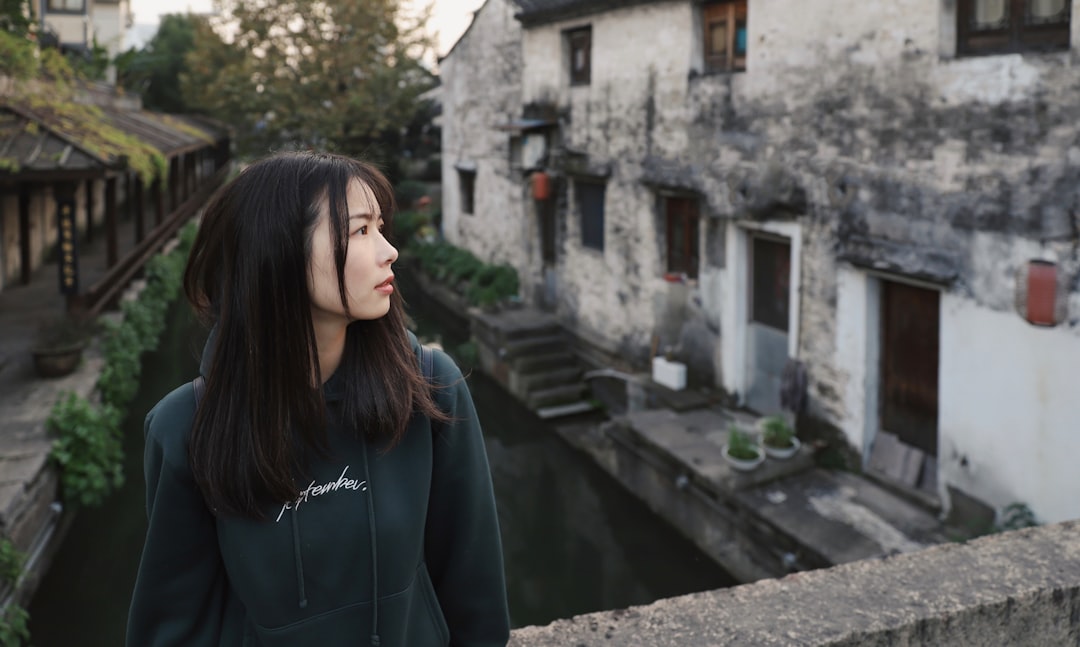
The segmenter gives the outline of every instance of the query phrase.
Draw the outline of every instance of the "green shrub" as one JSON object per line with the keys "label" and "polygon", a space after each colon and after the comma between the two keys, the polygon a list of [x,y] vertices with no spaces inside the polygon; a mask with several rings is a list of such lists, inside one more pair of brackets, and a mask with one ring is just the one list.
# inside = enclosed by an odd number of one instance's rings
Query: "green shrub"
{"label": "green shrub", "polygon": [[65,500],[85,505],[99,505],[123,480],[122,466],[123,453],[120,435],[120,424],[129,403],[139,389],[143,352],[156,348],[167,321],[168,306],[179,294],[184,267],[196,230],[193,222],[180,231],[180,244],[168,254],[158,255],[148,262],[143,273],[147,282],[138,299],[121,304],[122,322],[105,321],[102,342],[104,365],[97,384],[102,404],[98,407],[72,394],[55,405],[48,421],[49,427],[57,436],[50,456],[59,467]]}
{"label": "green shrub", "polygon": [[53,445],[51,456],[60,468],[62,490],[65,501],[91,506],[100,504],[116,488],[123,484],[124,478],[122,468],[123,457],[120,428],[121,412],[112,406],[104,403],[99,409],[83,398],[72,393],[54,405],[47,422],[49,429],[58,436]]}
{"label": "green shrub", "polygon": [[400,249],[408,247],[419,232],[431,225],[431,219],[429,214],[421,211],[405,211],[395,215],[393,227],[393,242]]}
{"label": "green shrub", "polygon": [[424,272],[436,281],[443,283],[463,296],[471,305],[490,306],[517,296],[519,288],[519,280],[516,270],[508,265],[491,265],[483,263],[467,251],[444,242],[422,243],[416,247],[414,257]]}
{"label": "green shrub", "polygon": [[505,298],[517,295],[519,287],[517,273],[513,267],[506,265],[484,265],[479,271],[474,274],[467,290],[466,295],[470,302],[482,306],[492,305]]}
{"label": "green shrub", "polygon": [[[0,647],[18,647],[28,643],[30,635],[28,625],[29,615],[23,607],[13,601],[0,614]],[[25,561],[25,555],[16,549],[11,541],[6,537],[0,539],[0,582],[7,586],[16,587],[22,574],[22,568]]]}
{"label": "green shrub", "polygon": [[0,647],[18,647],[29,644],[30,634],[28,623],[30,614],[21,606],[13,602],[4,609],[0,618]]}
{"label": "green shrub", "polygon": [[427,186],[422,182],[414,180],[404,180],[395,187],[395,199],[400,209],[411,209],[416,201],[420,198],[428,194]]}

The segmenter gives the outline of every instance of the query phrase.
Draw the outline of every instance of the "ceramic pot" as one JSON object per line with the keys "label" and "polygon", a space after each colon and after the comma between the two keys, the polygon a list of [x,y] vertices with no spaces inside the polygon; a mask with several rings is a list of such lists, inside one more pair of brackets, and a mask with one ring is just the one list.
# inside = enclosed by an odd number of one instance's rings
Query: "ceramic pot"
{"label": "ceramic pot", "polygon": [[765,459],[765,454],[758,447],[758,458],[749,460],[732,457],[729,453],[729,448],[726,443],[722,449],[722,454],[725,461],[734,469],[740,471],[750,471],[761,465]]}

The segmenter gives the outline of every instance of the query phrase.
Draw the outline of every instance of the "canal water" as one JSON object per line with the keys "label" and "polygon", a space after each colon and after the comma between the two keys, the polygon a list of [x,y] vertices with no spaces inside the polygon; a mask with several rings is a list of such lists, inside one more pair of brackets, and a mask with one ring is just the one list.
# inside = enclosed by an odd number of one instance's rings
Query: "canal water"
{"label": "canal water", "polygon": [[[493,476],[503,538],[512,625],[545,624],[555,619],[602,609],[621,608],[681,594],[729,586],[733,579],[581,454],[570,448],[540,421],[483,374],[471,370],[468,380],[484,430]],[[165,393],[194,376],[204,335],[183,304],[175,305],[159,350],[144,357],[142,384],[125,422],[126,484],[100,508],[80,511],[30,607],[32,640],[35,647],[115,647],[122,645],[129,597],[134,583],[145,527],[142,467],[142,416]],[[451,352],[462,344],[461,331],[439,325],[441,317],[416,306],[410,309],[422,339],[439,341]]]}

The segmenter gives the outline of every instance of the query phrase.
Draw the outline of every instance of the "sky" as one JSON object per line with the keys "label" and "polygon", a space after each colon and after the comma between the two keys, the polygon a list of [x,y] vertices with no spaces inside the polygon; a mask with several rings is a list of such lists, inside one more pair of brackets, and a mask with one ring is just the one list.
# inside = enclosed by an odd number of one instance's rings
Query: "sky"
{"label": "sky", "polygon": [[[429,3],[433,5],[432,19],[429,23],[429,30],[438,34],[436,50],[439,56],[446,54],[470,23],[474,11],[480,8],[485,0],[403,0],[405,6],[411,9],[417,9]],[[212,11],[212,0],[131,0],[136,23],[125,45],[139,47],[152,37],[161,14],[181,12],[188,10],[197,13]]]}

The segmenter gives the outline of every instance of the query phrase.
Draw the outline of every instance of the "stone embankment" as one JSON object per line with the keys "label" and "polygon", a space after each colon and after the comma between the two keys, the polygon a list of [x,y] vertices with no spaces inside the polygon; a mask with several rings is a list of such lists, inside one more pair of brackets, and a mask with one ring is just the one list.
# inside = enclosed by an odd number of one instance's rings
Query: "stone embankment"
{"label": "stone embankment", "polygon": [[527,627],[514,631],[510,647],[597,647],[601,646],[642,647],[753,646],[905,647],[919,645],[959,647],[1047,647],[1080,645],[1080,521],[992,535],[963,544],[948,544],[877,560],[866,560],[725,589],[661,600],[646,606],[588,614],[557,621],[543,627]]}

